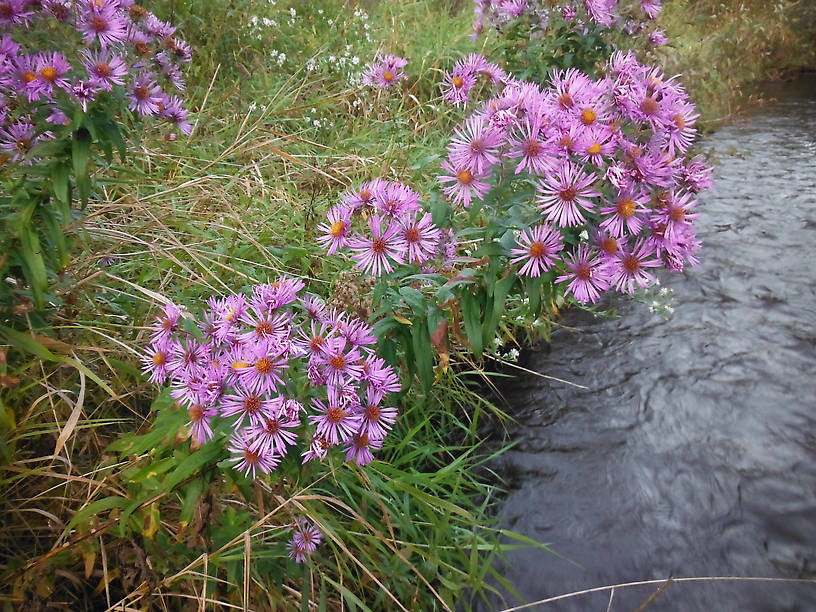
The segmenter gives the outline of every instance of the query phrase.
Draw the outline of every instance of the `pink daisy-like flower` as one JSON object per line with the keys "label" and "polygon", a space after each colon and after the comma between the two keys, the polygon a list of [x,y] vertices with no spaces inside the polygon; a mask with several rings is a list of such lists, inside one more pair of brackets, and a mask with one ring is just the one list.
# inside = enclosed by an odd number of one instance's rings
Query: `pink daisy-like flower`
{"label": "pink daisy-like flower", "polygon": [[224,395],[220,403],[220,415],[225,418],[237,417],[232,426],[237,429],[243,425],[246,419],[249,427],[260,425],[265,419],[276,417],[280,406],[273,400],[260,393],[248,391],[239,386],[234,389],[235,393]]}
{"label": "pink daisy-like flower", "polygon": [[149,374],[149,381],[152,383],[163,384],[169,376],[168,365],[171,354],[171,347],[168,340],[162,341],[153,341],[148,351],[139,357],[144,366],[142,370],[145,374]]}
{"label": "pink daisy-like flower", "polygon": [[206,363],[207,354],[207,349],[194,338],[188,337],[177,343],[173,347],[167,367],[171,374],[178,377],[188,377],[196,375],[199,371]]}
{"label": "pink daisy-like flower", "polygon": [[518,125],[509,141],[510,149],[508,156],[512,158],[522,158],[515,171],[516,175],[525,169],[534,174],[543,174],[551,162],[550,149],[542,133],[540,121],[527,119]]}
{"label": "pink daisy-like flower", "polygon": [[697,203],[692,194],[688,193],[677,194],[671,193],[666,197],[660,199],[660,207],[653,212],[653,219],[662,225],[664,236],[667,241],[673,241],[691,226],[691,221],[700,215],[691,212]]}
{"label": "pink daisy-like flower", "polygon": [[660,266],[660,261],[654,257],[655,251],[654,247],[644,239],[639,239],[632,247],[624,246],[617,254],[610,267],[611,278],[610,282],[617,290],[631,294],[635,291],[635,286],[643,288],[657,279],[644,268]]}
{"label": "pink daisy-like flower", "polygon": [[86,43],[90,45],[97,39],[101,47],[105,48],[109,45],[124,42],[127,36],[127,29],[126,22],[117,9],[117,5],[112,3],[107,4],[90,2],[84,10],[77,15],[77,30],[84,35]]}
{"label": "pink daisy-like flower", "polygon": [[647,212],[648,195],[640,190],[623,190],[614,202],[609,202],[610,206],[601,207],[601,215],[610,215],[601,222],[600,227],[607,229],[614,237],[619,238],[623,236],[625,231],[632,235],[637,235],[643,227],[643,214]]}
{"label": "pink daisy-like flower", "polygon": [[462,203],[463,207],[468,207],[474,197],[479,200],[483,199],[485,194],[490,190],[490,185],[486,180],[490,177],[490,172],[475,173],[466,167],[454,167],[448,160],[443,160],[441,164],[443,170],[449,174],[437,176],[437,180],[443,185],[443,191],[447,197],[452,199],[455,204]]}
{"label": "pink daisy-like flower", "polygon": [[235,468],[247,477],[255,478],[257,471],[266,474],[276,468],[279,460],[269,449],[258,448],[248,429],[240,429],[230,438],[228,449],[233,455],[228,461],[235,464]]}
{"label": "pink daisy-like flower", "polygon": [[406,185],[399,183],[383,182],[375,193],[374,200],[374,205],[377,211],[384,216],[399,216],[419,209],[419,194]]}
{"label": "pink daisy-like flower", "polygon": [[499,161],[499,150],[503,142],[503,135],[481,116],[473,115],[467,119],[463,125],[455,129],[455,134],[451,139],[448,149],[451,162],[454,166],[468,168],[473,174],[481,174]]}
{"label": "pink daisy-like flower", "polygon": [[190,428],[188,434],[195,444],[200,446],[214,437],[214,432],[212,431],[211,422],[212,417],[216,416],[217,412],[214,408],[205,406],[201,404],[191,404],[187,410],[190,420],[185,425]]}
{"label": "pink daisy-like flower", "polygon": [[449,73],[445,73],[441,86],[444,100],[453,105],[465,104],[468,99],[468,93],[476,85],[476,75],[472,69],[458,65]]}
{"label": "pink daisy-like flower", "polygon": [[580,303],[597,302],[600,297],[600,293],[608,290],[610,285],[608,271],[598,254],[590,249],[587,244],[579,244],[575,252],[564,257],[564,261],[570,272],[555,279],[557,283],[569,281],[565,294],[572,294]]}
{"label": "pink daisy-like flower", "polygon": [[519,236],[516,241],[519,248],[511,249],[511,256],[515,256],[509,262],[514,263],[525,262],[519,271],[519,274],[538,278],[542,272],[550,269],[556,261],[556,254],[563,249],[563,245],[560,233],[549,225],[543,224],[532,228],[527,228]]}
{"label": "pink daisy-like flower", "polygon": [[314,552],[321,541],[322,537],[321,532],[314,525],[303,519],[298,519],[295,524],[292,537],[287,546],[290,558],[294,559],[296,563],[302,563]]}
{"label": "pink daisy-like flower", "polygon": [[288,356],[285,349],[273,342],[265,341],[259,341],[256,345],[247,347],[251,361],[249,366],[241,368],[238,374],[242,383],[246,389],[261,394],[268,393],[276,390],[278,385],[283,386],[284,382],[280,376],[287,367]]}
{"label": "pink daisy-like flower", "polygon": [[385,188],[387,182],[377,178],[373,180],[361,183],[358,189],[344,193],[341,197],[342,204],[353,212],[362,208],[373,208],[375,199],[379,190]]}
{"label": "pink daisy-like flower", "polygon": [[597,197],[601,194],[593,188],[595,176],[585,172],[569,161],[565,161],[552,172],[549,170],[545,171],[545,178],[538,186],[537,202],[544,216],[561,227],[568,227],[578,225],[584,222],[584,217],[578,207],[590,212],[594,211],[596,205],[589,198]]}
{"label": "pink daisy-like flower", "polygon": [[433,224],[431,213],[425,213],[418,221],[416,211],[402,217],[400,221],[402,236],[407,248],[407,262],[420,264],[434,258],[441,231]]}
{"label": "pink daisy-like flower", "polygon": [[347,244],[349,232],[351,224],[351,217],[352,211],[344,206],[334,206],[327,212],[328,223],[323,223],[318,226],[318,230],[324,234],[317,238],[317,242],[327,249],[327,254],[331,255],[341,249]]}
{"label": "pink daisy-like flower", "polygon": [[168,302],[162,309],[161,314],[157,315],[155,323],[151,325],[151,342],[160,342],[165,343],[170,340],[171,336],[178,329],[178,322],[181,315],[181,310],[173,302]]}
{"label": "pink daisy-like flower", "polygon": [[356,346],[352,346],[346,351],[347,342],[345,338],[327,338],[325,349],[322,357],[324,365],[324,371],[328,385],[339,385],[348,379],[355,380],[359,378],[362,369],[357,364],[361,358],[359,350]]}
{"label": "pink daisy-like flower", "polygon": [[129,92],[129,103],[128,108],[144,116],[158,114],[163,98],[161,89],[149,74],[144,74],[136,77],[134,83]]}
{"label": "pink daisy-like flower", "polygon": [[309,416],[310,423],[316,426],[316,436],[323,438],[332,445],[347,441],[358,431],[361,421],[361,416],[350,409],[346,409],[330,402],[328,406],[315,397],[312,402],[318,414]]}
{"label": "pink daisy-like flower", "polygon": [[277,416],[268,416],[255,425],[251,428],[251,434],[255,439],[255,443],[259,448],[265,452],[271,452],[281,457],[285,456],[289,447],[295,444],[297,440],[297,434],[289,430],[300,426],[300,422],[293,420],[284,420]]}
{"label": "pink daisy-like flower", "polygon": [[48,52],[46,53],[41,53],[37,56],[36,63],[37,74],[36,87],[50,99],[53,92],[54,86],[64,90],[69,90],[71,83],[64,75],[72,69],[70,64],[59,52]]}
{"label": "pink daisy-like flower", "polygon": [[407,64],[407,60],[398,56],[387,54],[381,56],[377,56],[374,61],[363,74],[363,84],[374,86],[380,88],[388,88],[406,76],[402,70]]}
{"label": "pink daisy-like flower", "polygon": [[372,387],[368,387],[366,394],[366,400],[360,410],[361,422],[359,433],[367,435],[369,439],[382,440],[391,429],[396,421],[397,415],[397,408],[381,406],[383,394]]}
{"label": "pink daisy-like flower", "polygon": [[371,438],[365,433],[361,432],[356,432],[346,443],[346,461],[353,461],[360,466],[366,465],[375,459],[370,449],[379,450],[382,446],[382,440]]}
{"label": "pink daisy-like flower", "polygon": [[371,232],[370,238],[357,233],[347,244],[352,252],[352,258],[357,262],[357,266],[365,272],[376,276],[393,271],[393,263],[402,263],[405,255],[406,246],[400,234],[400,225],[396,222],[389,222],[385,230],[381,229],[385,218],[374,215],[369,220],[369,225]]}

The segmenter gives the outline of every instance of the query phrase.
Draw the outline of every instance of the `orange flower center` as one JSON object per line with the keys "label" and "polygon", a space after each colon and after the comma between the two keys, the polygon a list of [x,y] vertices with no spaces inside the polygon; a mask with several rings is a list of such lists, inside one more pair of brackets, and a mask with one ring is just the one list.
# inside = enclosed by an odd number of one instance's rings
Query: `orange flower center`
{"label": "orange flower center", "polygon": [[369,439],[367,433],[360,433],[356,435],[355,443],[357,447],[365,448],[369,446]]}
{"label": "orange flower center", "polygon": [[469,185],[473,180],[473,174],[467,169],[462,169],[457,172],[456,177],[459,183],[465,185]]}
{"label": "orange flower center", "polygon": [[315,351],[319,350],[324,344],[324,340],[321,336],[316,336],[311,338],[309,343],[312,350]]}
{"label": "orange flower center", "polygon": [[405,239],[409,242],[418,242],[420,239],[420,233],[418,229],[414,227],[410,227],[405,232]]}
{"label": "orange flower center", "polygon": [[625,270],[631,274],[635,273],[641,268],[639,260],[633,255],[629,255],[624,258],[622,263]]}
{"label": "orange flower center", "polygon": [[201,421],[204,417],[204,407],[199,404],[194,404],[188,408],[188,415],[192,422],[196,423]]}
{"label": "orange flower center", "polygon": [[29,71],[25,71],[22,75],[22,79],[24,83],[29,83],[35,80],[37,77],[36,73]]}
{"label": "orange flower center", "polygon": [[541,150],[541,144],[536,140],[529,140],[524,143],[523,147],[523,151],[526,156],[531,157],[538,155]]}
{"label": "orange flower center", "polygon": [[250,396],[252,397],[245,398],[243,407],[245,411],[249,414],[253,414],[260,410],[261,406],[261,398],[256,396]]}
{"label": "orange flower center", "polygon": [[371,421],[375,421],[379,419],[381,414],[381,408],[376,405],[368,405],[365,410],[365,415],[366,419]]}
{"label": "orange flower center", "polygon": [[340,237],[344,234],[346,227],[345,222],[341,220],[337,220],[331,225],[330,232],[331,235],[336,238]]}
{"label": "orange flower center", "polygon": [[458,88],[462,87],[464,83],[464,79],[460,76],[456,76],[452,78],[452,83],[454,87]]}
{"label": "orange flower center", "polygon": [[380,238],[378,238],[373,241],[372,246],[372,251],[376,254],[380,255],[384,253],[386,248],[386,244],[384,240]]}
{"label": "orange flower center", "polygon": [[108,21],[98,14],[90,20],[90,24],[93,30],[97,32],[97,33],[106,31],[108,28]]}
{"label": "orange flower center", "polygon": [[617,241],[614,237],[608,236],[602,240],[601,246],[605,253],[609,254],[613,254],[617,252],[619,247]]}
{"label": "orange flower center", "polygon": [[594,142],[587,148],[587,152],[591,155],[595,155],[600,153],[601,151],[601,146],[598,142]]}
{"label": "orange flower center", "polygon": [[576,190],[572,187],[568,187],[560,191],[559,190],[559,195],[562,200],[566,202],[570,202],[574,200],[576,196]]}
{"label": "orange flower center", "polygon": [[273,367],[272,361],[265,357],[260,359],[256,362],[255,367],[256,371],[264,375],[268,374],[272,371]]}
{"label": "orange flower center", "polygon": [[674,207],[670,210],[669,215],[670,219],[674,222],[682,222],[685,218],[685,210],[680,207]]}
{"label": "orange flower center", "polygon": [[133,92],[135,97],[139,100],[143,100],[147,99],[149,95],[149,91],[147,87],[143,86],[135,87]]}
{"label": "orange flower center", "polygon": [[627,198],[618,202],[617,207],[617,211],[619,215],[624,218],[629,218],[635,214],[636,203],[631,199]]}
{"label": "orange flower center", "polygon": [[281,428],[278,419],[267,419],[265,426],[265,430],[267,434],[273,435],[279,432]]}
{"label": "orange flower center", "polygon": [[686,126],[686,122],[685,117],[679,113],[674,115],[673,119],[676,126],[679,130],[683,130]]}
{"label": "orange flower center", "polygon": [[368,202],[372,199],[372,195],[371,191],[367,189],[362,189],[359,195],[360,199],[364,202]]}
{"label": "orange flower center", "polygon": [[558,96],[557,100],[559,104],[562,108],[571,108],[574,104],[573,100],[569,93],[565,92]]}
{"label": "orange flower center", "polygon": [[582,110],[581,116],[581,120],[584,125],[590,125],[596,121],[597,117],[597,113],[591,108],[586,108]]}
{"label": "orange flower center", "polygon": [[534,241],[529,247],[529,254],[531,258],[539,258],[546,253],[546,248],[544,244],[538,241]]}
{"label": "orange flower center", "polygon": [[657,101],[653,97],[649,96],[642,101],[640,105],[640,110],[647,115],[651,115],[655,113],[659,110],[659,105]]}
{"label": "orange flower center", "polygon": [[334,424],[338,424],[346,418],[347,414],[343,409],[338,406],[331,406],[328,410],[326,414],[328,421]]}
{"label": "orange flower center", "polygon": [[167,360],[166,358],[166,354],[162,352],[158,352],[154,354],[152,360],[154,365],[159,367],[165,364]]}
{"label": "orange flower center", "polygon": [[259,458],[259,453],[248,448],[243,451],[244,459],[248,462],[246,463],[254,464],[258,462]]}
{"label": "orange flower center", "polygon": [[337,355],[330,358],[329,363],[330,367],[335,370],[343,370],[346,366],[346,358],[342,355]]}
{"label": "orange flower center", "polygon": [[390,71],[386,71],[383,76],[384,80],[388,83],[390,83],[395,77],[394,73]]}
{"label": "orange flower center", "polygon": [[560,138],[558,143],[560,147],[565,148],[570,148],[574,145],[574,141],[569,134],[565,134]]}
{"label": "orange flower center", "polygon": [[57,76],[57,72],[56,68],[50,66],[46,66],[40,70],[40,76],[45,80],[51,82],[55,80]]}
{"label": "orange flower center", "polygon": [[583,263],[577,266],[575,270],[575,274],[577,278],[583,281],[589,281],[592,275],[590,265]]}
{"label": "orange flower center", "polygon": [[266,321],[262,321],[257,324],[255,331],[258,335],[262,336],[271,335],[273,332],[273,328],[270,322]]}
{"label": "orange flower center", "polygon": [[94,72],[98,75],[102,77],[109,77],[112,73],[112,69],[108,63],[103,62],[99,62],[94,65]]}

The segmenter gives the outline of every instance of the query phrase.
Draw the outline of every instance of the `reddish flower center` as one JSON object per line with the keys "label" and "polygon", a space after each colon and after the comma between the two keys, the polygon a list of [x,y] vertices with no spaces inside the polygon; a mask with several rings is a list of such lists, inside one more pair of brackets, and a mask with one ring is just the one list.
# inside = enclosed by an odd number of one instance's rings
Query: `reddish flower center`
{"label": "reddish flower center", "polygon": [[457,88],[461,88],[462,87],[464,83],[464,79],[460,76],[456,76],[452,78],[452,82],[453,86]]}
{"label": "reddish flower center", "polygon": [[98,33],[105,32],[108,28],[108,23],[106,19],[100,15],[96,15],[90,19],[89,24],[94,31]]}
{"label": "reddish flower center", "polygon": [[141,19],[146,17],[148,13],[146,9],[138,5],[135,4],[130,7],[129,12],[130,16],[132,20],[137,21]]}
{"label": "reddish flower center", "polygon": [[617,252],[619,247],[617,241],[614,237],[608,236],[601,241],[601,247],[605,253],[609,254],[613,254]]}
{"label": "reddish flower center", "polygon": [[637,159],[641,157],[642,155],[642,151],[639,146],[635,146],[630,149],[629,154],[632,159]]}
{"label": "reddish flower center", "polygon": [[627,198],[618,202],[617,207],[617,211],[620,216],[625,219],[630,217],[635,214],[636,203],[631,199]]}
{"label": "reddish flower center", "polygon": [[338,406],[331,406],[327,411],[326,416],[328,421],[333,424],[337,424],[341,422],[346,418],[347,414],[343,409]]}
{"label": "reddish flower center", "polygon": [[570,202],[574,200],[577,194],[575,189],[571,186],[559,191],[559,195],[561,199],[566,202]]}
{"label": "reddish flower center", "polygon": [[591,155],[596,155],[600,153],[602,148],[600,144],[596,142],[594,142],[587,148],[587,152]]}
{"label": "reddish flower center", "polygon": [[634,274],[639,270],[641,266],[639,260],[633,255],[627,255],[623,260],[622,264],[624,269],[630,274]]}
{"label": "reddish flower center", "polygon": [[685,218],[686,213],[684,209],[680,207],[672,207],[669,212],[669,217],[672,221],[677,223],[682,222]]}
{"label": "reddish flower center", "polygon": [[462,169],[457,172],[456,177],[459,183],[465,185],[469,185],[473,180],[473,174],[467,169]]}
{"label": "reddish flower center", "polygon": [[367,433],[360,433],[355,436],[355,445],[360,448],[367,448],[369,445],[369,439]]}
{"label": "reddish flower center", "polygon": [[145,42],[138,41],[134,43],[134,47],[137,55],[142,56],[148,55],[150,53],[150,49],[149,45]]}
{"label": "reddish flower center", "polygon": [[29,83],[35,80],[37,77],[36,73],[29,71],[25,71],[22,75],[22,79],[24,83]]}
{"label": "reddish flower center", "polygon": [[371,191],[367,189],[362,189],[359,195],[359,196],[362,201],[368,203],[372,199],[372,195]]}
{"label": "reddish flower center", "polygon": [[255,331],[258,335],[262,336],[271,335],[273,332],[273,328],[270,322],[266,321],[262,321],[257,324]]}
{"label": "reddish flower center", "polygon": [[243,450],[243,456],[246,462],[250,464],[257,464],[259,460],[259,453],[250,449],[251,448],[247,448]]}
{"label": "reddish flower center", "polygon": [[340,220],[334,222],[331,226],[330,231],[331,236],[338,238],[344,235],[346,226],[344,221]]}
{"label": "reddish flower center", "polygon": [[523,145],[523,151],[526,156],[530,157],[534,157],[538,155],[541,150],[541,144],[536,140],[527,140]]}
{"label": "reddish flower center", "polygon": [[568,134],[563,134],[558,142],[559,146],[566,149],[572,148],[574,145],[574,141],[572,137]]}
{"label": "reddish flower center", "polygon": [[539,258],[546,253],[546,247],[541,241],[536,241],[529,245],[529,254],[531,258]]}
{"label": "reddish flower center", "polygon": [[159,367],[165,364],[167,360],[165,352],[158,352],[153,355],[152,361],[155,366]]}
{"label": "reddish flower center", "polygon": [[50,66],[46,66],[40,70],[40,76],[45,80],[53,83],[57,76],[57,71],[55,67]]}
{"label": "reddish flower center", "polygon": [[259,411],[261,407],[261,398],[257,396],[252,396],[244,399],[243,406],[245,412],[249,414],[253,414]]}
{"label": "reddish flower center", "polygon": [[0,3],[0,18],[8,19],[9,21],[15,15],[15,11],[8,2],[3,2],[5,3]]}
{"label": "reddish flower center", "polygon": [[640,105],[640,109],[644,114],[649,115],[655,114],[659,109],[659,105],[657,101],[653,97],[649,96],[642,101]]}
{"label": "reddish flower center", "polygon": [[677,129],[682,130],[686,127],[686,118],[681,114],[679,113],[674,115],[673,119]]}
{"label": "reddish flower center", "polygon": [[584,125],[590,125],[596,121],[597,117],[597,113],[591,108],[583,108],[581,115],[581,120]]}
{"label": "reddish flower center", "polygon": [[575,274],[578,279],[584,281],[589,281],[592,275],[591,267],[585,263],[581,263],[576,266],[575,270]]}
{"label": "reddish flower center", "polygon": [[573,100],[569,93],[565,92],[558,96],[557,100],[559,105],[563,108],[571,108],[574,104]]}
{"label": "reddish flower center", "polygon": [[390,83],[395,77],[394,73],[390,71],[386,71],[383,76],[383,79],[388,83]]}
{"label": "reddish flower center", "polygon": [[264,375],[268,374],[272,371],[273,367],[272,361],[268,358],[265,357],[260,359],[256,362],[255,367],[256,371]]}
{"label": "reddish flower center", "polygon": [[406,230],[404,235],[405,239],[409,242],[418,242],[420,239],[420,234],[419,230],[415,227],[411,227]]}
{"label": "reddish flower center", "polygon": [[314,337],[309,340],[310,348],[314,351],[319,350],[324,344],[324,339],[318,335]]}
{"label": "reddish flower center", "polygon": [[94,65],[94,72],[99,76],[104,78],[108,77],[113,73],[112,69],[108,63],[104,62],[99,62]]}
{"label": "reddish flower center", "polygon": [[136,99],[141,100],[146,100],[149,96],[149,89],[145,86],[138,86],[134,88],[133,93]]}
{"label": "reddish flower center", "polygon": [[385,241],[381,238],[376,238],[372,243],[372,250],[375,254],[380,255],[384,253],[386,249],[386,245]]}
{"label": "reddish flower center", "polygon": [[265,425],[265,430],[267,434],[274,435],[278,433],[281,428],[278,419],[267,419]]}
{"label": "reddish flower center", "polygon": [[188,415],[192,422],[196,423],[201,421],[204,417],[204,407],[199,404],[194,404],[188,408]]}
{"label": "reddish flower center", "polygon": [[346,358],[342,355],[335,355],[330,358],[329,363],[330,367],[335,370],[343,370],[346,366]]}
{"label": "reddish flower center", "polygon": [[381,412],[381,408],[376,405],[367,405],[365,412],[365,418],[370,421],[376,421],[380,418]]}
{"label": "reddish flower center", "polygon": [[484,142],[481,139],[475,138],[470,142],[470,151],[476,155],[480,155],[484,153],[486,149]]}

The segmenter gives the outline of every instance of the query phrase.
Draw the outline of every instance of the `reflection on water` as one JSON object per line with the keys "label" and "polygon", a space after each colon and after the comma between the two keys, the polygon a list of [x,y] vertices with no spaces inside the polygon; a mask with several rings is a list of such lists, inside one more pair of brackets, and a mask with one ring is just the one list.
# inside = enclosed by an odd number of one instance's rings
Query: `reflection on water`
{"label": "reflection on water", "polygon": [[[518,424],[511,427],[509,439],[522,441],[495,465],[511,491],[500,515],[505,526],[550,544],[572,563],[540,551],[526,550],[510,554],[503,572],[529,602],[588,587],[669,576],[743,576],[816,577],[816,187],[816,78],[774,93],[781,98],[744,121],[722,129],[706,142],[717,158],[716,188],[703,196],[696,225],[704,242],[701,265],[680,275],[665,277],[664,284],[675,289],[675,312],[668,321],[640,306],[621,299],[619,320],[600,320],[580,311],[568,315],[548,348],[528,356],[526,367],[589,387],[583,390],[533,377],[514,380],[504,391]],[[647,610],[816,610],[816,585],[710,583],[672,585]],[[607,610],[608,594],[598,594],[536,608],[546,610]],[[617,591],[611,610],[633,610],[655,589]]]}

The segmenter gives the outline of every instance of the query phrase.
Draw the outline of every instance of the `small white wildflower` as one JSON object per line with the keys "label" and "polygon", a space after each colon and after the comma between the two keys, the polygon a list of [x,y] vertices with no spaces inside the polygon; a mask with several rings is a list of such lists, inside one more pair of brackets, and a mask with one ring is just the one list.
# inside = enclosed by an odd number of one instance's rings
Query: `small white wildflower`
{"label": "small white wildflower", "polygon": [[327,22],[327,24],[331,26],[332,24],[333,26],[334,21],[332,19],[328,19]]}
{"label": "small white wildflower", "polygon": [[318,127],[318,129],[321,125],[321,124],[319,120],[315,119],[312,123],[313,123],[314,127]]}
{"label": "small white wildflower", "polygon": [[323,15],[324,12],[323,9],[318,9],[318,13],[319,15]]}
{"label": "small white wildflower", "polygon": [[337,59],[334,55],[330,55],[328,59],[329,63],[334,63],[338,60]]}
{"label": "small white wildflower", "polygon": [[280,53],[278,57],[277,62],[278,66],[282,66],[286,59],[286,54],[284,53]]}
{"label": "small white wildflower", "polygon": [[316,113],[316,108],[314,107],[312,107],[310,111],[312,115]]}
{"label": "small white wildflower", "polygon": [[278,52],[278,51],[274,49],[270,51],[270,57],[274,58],[277,56]]}
{"label": "small white wildflower", "polygon": [[358,56],[354,56],[351,61],[354,66],[355,64],[355,66],[359,64],[360,59]]}
{"label": "small white wildflower", "polygon": [[508,357],[511,361],[515,361],[517,360],[519,356],[519,352],[516,348],[512,348],[507,354],[506,357]]}
{"label": "small white wildflower", "polygon": [[588,240],[589,236],[587,230],[583,230],[578,236],[584,240]]}
{"label": "small white wildflower", "polygon": [[295,18],[297,14],[296,9],[292,7],[291,7],[289,11],[293,19],[294,18]]}
{"label": "small white wildflower", "polygon": [[250,103],[249,107],[248,107],[250,112],[255,111],[257,107],[257,105],[255,102],[251,102],[253,103]]}

